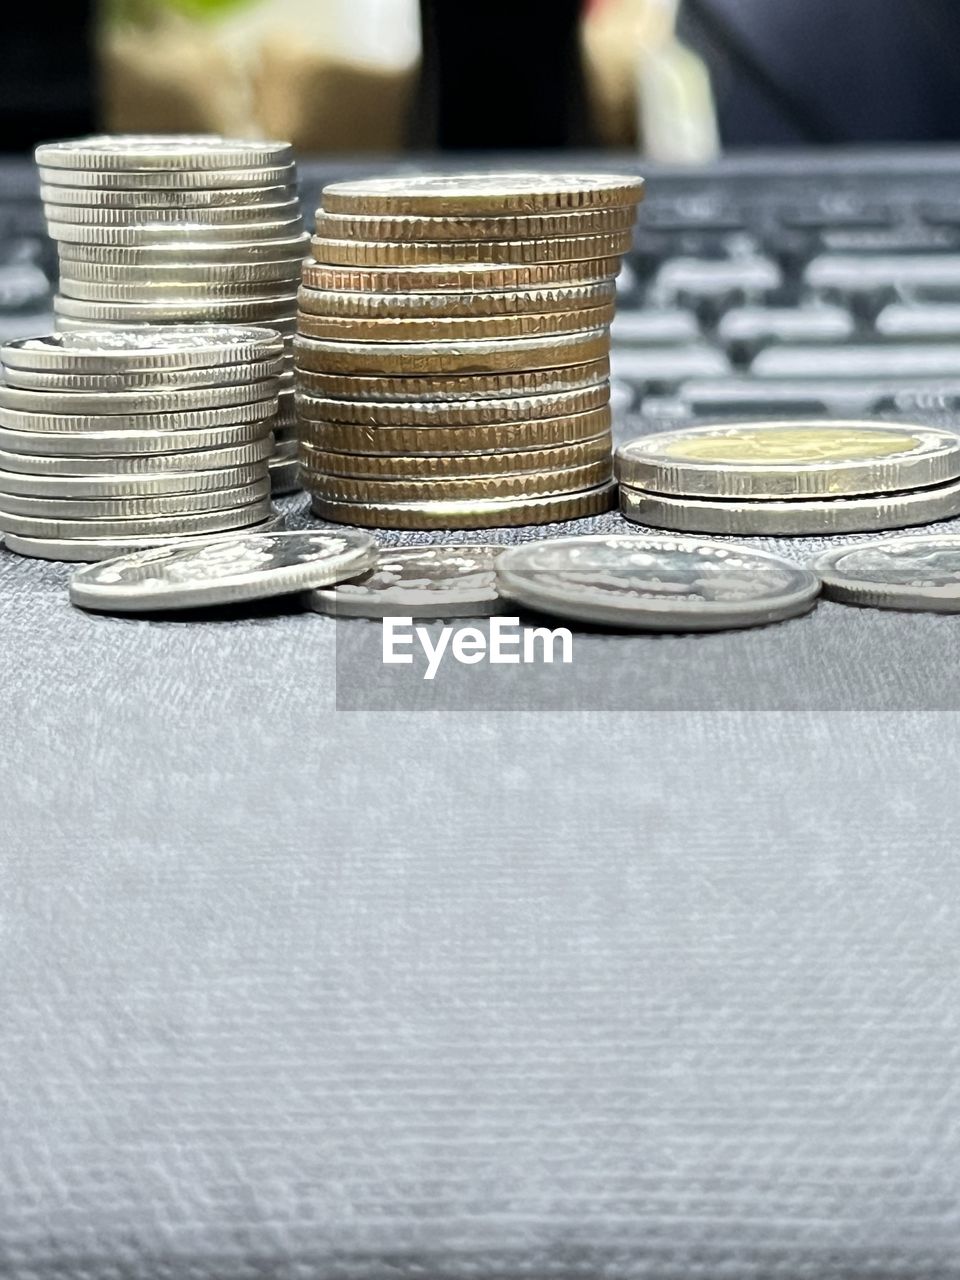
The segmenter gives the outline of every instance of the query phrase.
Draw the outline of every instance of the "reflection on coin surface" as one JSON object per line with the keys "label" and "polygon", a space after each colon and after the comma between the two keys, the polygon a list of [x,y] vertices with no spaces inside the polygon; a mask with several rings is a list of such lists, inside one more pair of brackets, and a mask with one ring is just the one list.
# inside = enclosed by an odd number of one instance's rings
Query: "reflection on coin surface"
{"label": "reflection on coin surface", "polygon": [[164,325],[125,330],[80,329],[11,342],[0,348],[0,360],[4,365],[33,370],[55,369],[62,372],[110,372],[140,369],[201,367],[235,363],[250,359],[265,359],[282,353],[282,344],[274,330],[260,327],[227,325]]}
{"label": "reflection on coin surface", "polygon": [[343,616],[377,618],[390,616],[435,617],[485,616],[502,611],[504,604],[497,592],[494,562],[504,547],[494,544],[462,544],[382,549],[375,568],[360,578],[311,592],[311,606],[319,612]]}
{"label": "reflection on coin surface", "polygon": [[617,472],[622,484],[655,492],[693,497],[796,498],[882,493],[942,483],[960,477],[960,435],[932,427],[881,422],[824,420],[721,424],[663,432],[630,441],[617,451]]}
{"label": "reflection on coin surface", "polygon": [[911,535],[863,542],[850,546],[831,549],[815,558],[809,566],[822,578],[824,594],[834,599],[867,607],[950,613],[960,612],[960,535]]}
{"label": "reflection on coin surface", "polygon": [[421,214],[464,213],[498,215],[511,212],[523,213],[580,208],[598,208],[636,203],[641,199],[643,180],[632,175],[499,172],[488,173],[408,176],[338,182],[325,186],[322,196],[323,206],[330,213],[363,214]]}
{"label": "reflection on coin surface", "polygon": [[153,168],[190,170],[239,168],[261,166],[285,166],[294,159],[290,143],[226,138],[216,135],[117,134],[113,135],[95,135],[75,140],[43,144],[35,148],[35,161],[40,166],[54,168],[120,170],[136,170]]}
{"label": "reflection on coin surface", "polygon": [[162,547],[96,564],[73,575],[70,585],[70,601],[85,608],[119,612],[130,612],[201,607],[276,596],[324,585],[354,576],[376,563],[377,546],[370,536],[356,531],[335,532],[300,531],[265,534],[249,534],[200,542],[192,545]]}
{"label": "reflection on coin surface", "polygon": [[496,563],[499,591],[520,604],[565,618],[644,630],[696,631],[760,625],[794,616],[811,609],[820,588],[816,575],[773,555],[752,548],[694,538],[595,535],[534,542],[508,548]]}

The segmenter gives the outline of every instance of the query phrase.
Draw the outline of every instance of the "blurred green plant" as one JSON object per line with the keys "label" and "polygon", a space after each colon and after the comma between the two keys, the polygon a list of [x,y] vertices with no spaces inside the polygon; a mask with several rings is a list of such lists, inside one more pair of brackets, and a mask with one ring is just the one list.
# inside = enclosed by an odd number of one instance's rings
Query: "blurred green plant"
{"label": "blurred green plant", "polygon": [[131,23],[142,26],[149,26],[169,13],[176,13],[187,18],[199,20],[213,20],[230,12],[256,4],[260,0],[107,0],[103,7],[107,21],[113,23]]}

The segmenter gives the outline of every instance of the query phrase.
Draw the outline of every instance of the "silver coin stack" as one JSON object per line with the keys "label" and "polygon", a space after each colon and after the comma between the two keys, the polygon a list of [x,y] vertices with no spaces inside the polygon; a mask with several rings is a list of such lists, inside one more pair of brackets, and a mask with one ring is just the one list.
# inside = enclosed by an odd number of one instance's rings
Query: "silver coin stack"
{"label": "silver coin stack", "polygon": [[363,525],[422,529],[534,524],[587,516],[609,509],[613,497],[609,397],[609,331],[621,254],[630,246],[642,180],[618,175],[494,173],[375,179],[326,186],[300,294],[296,358],[302,480],[320,517]]}
{"label": "silver coin stack", "polygon": [[622,446],[615,455],[622,515],[640,524],[682,532],[733,534],[813,536],[892,529],[950,518],[960,514],[960,437],[955,433],[924,425],[883,421],[787,420],[769,423],[724,423],[686,428],[641,437]]}
{"label": "silver coin stack", "polygon": [[297,284],[306,243],[292,150],[288,143],[235,140],[216,136],[116,135],[45,144],[35,149],[49,234],[57,241],[60,265],[59,291],[53,303],[59,331],[95,327],[128,329],[135,325],[222,323],[267,326],[281,334],[288,346],[271,468],[275,494],[297,487],[296,437],[291,344],[295,326]]}
{"label": "silver coin stack", "polygon": [[51,560],[96,560],[189,537],[241,530],[270,531],[281,523],[271,507],[269,470],[283,350],[282,340],[271,330],[250,326],[147,326],[126,331],[83,330],[17,341],[0,348],[4,386],[0,387],[0,529],[9,550]]}

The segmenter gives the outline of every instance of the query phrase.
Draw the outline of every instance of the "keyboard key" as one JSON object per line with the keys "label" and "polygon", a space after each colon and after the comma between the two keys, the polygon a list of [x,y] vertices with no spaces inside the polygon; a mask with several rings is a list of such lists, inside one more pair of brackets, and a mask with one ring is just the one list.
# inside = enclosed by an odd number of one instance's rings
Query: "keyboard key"
{"label": "keyboard key", "polygon": [[926,304],[913,306],[897,303],[886,307],[876,316],[875,331],[884,338],[903,340],[952,340],[960,343],[960,304]]}
{"label": "keyboard key", "polygon": [[891,221],[891,211],[888,205],[868,201],[856,192],[826,190],[814,199],[781,208],[780,216],[785,225],[798,228],[867,227],[887,227]]}
{"label": "keyboard key", "polygon": [[960,298],[960,255],[949,254],[906,255],[823,255],[811,260],[804,273],[804,282],[809,289],[822,296],[849,300],[857,297],[870,296],[889,300],[922,292],[924,297],[949,296]]}
{"label": "keyboard key", "polygon": [[836,343],[851,338],[854,332],[854,321],[848,312],[836,306],[821,306],[800,308],[778,308],[744,307],[730,310],[721,318],[716,331],[717,339],[735,359],[747,359],[766,346],[783,343]]}
{"label": "keyboard key", "polygon": [[752,361],[750,371],[754,377],[780,379],[874,379],[960,377],[960,343],[928,345],[877,343],[870,345],[850,345],[831,347],[770,347],[759,352]]}
{"label": "keyboard key", "polygon": [[611,368],[613,377],[642,386],[645,393],[670,391],[685,379],[704,377],[721,377],[731,372],[731,366],[725,353],[704,343],[682,347],[665,347],[645,349],[614,347],[611,353]]}
{"label": "keyboard key", "polygon": [[760,417],[777,417],[824,413],[839,415],[871,414],[894,408],[908,408],[923,396],[937,396],[940,407],[957,408],[960,404],[960,379],[907,379],[823,381],[813,382],[741,378],[721,380],[692,380],[680,386],[676,394],[698,416],[724,416],[741,414]]}
{"label": "keyboard key", "polygon": [[696,316],[691,312],[678,309],[644,309],[640,310],[622,310],[618,312],[611,326],[611,335],[613,343],[620,346],[645,345],[684,345],[700,339],[700,331]]}
{"label": "keyboard key", "polygon": [[896,227],[884,229],[833,229],[822,232],[819,238],[821,250],[829,253],[916,254],[944,252],[960,248],[960,235],[957,231],[944,227],[926,227],[918,225]]}
{"label": "keyboard key", "polygon": [[651,302],[692,307],[701,315],[714,316],[731,306],[764,301],[783,285],[783,275],[778,265],[768,258],[743,257],[718,261],[704,261],[693,258],[674,258],[664,263],[654,277],[648,297]]}
{"label": "keyboard key", "polygon": [[683,231],[695,229],[721,231],[736,230],[746,225],[743,212],[722,193],[700,192],[680,195],[668,200],[648,199],[640,208],[640,226],[665,231]]}

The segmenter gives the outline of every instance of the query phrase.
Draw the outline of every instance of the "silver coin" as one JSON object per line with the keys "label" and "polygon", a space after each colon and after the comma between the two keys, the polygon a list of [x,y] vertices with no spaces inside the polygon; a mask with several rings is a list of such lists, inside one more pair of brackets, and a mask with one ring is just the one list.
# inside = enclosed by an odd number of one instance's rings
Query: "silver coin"
{"label": "silver coin", "polygon": [[126,370],[113,373],[79,373],[44,370],[4,369],[3,378],[7,386],[35,392],[93,393],[147,391],[179,393],[191,389],[233,386],[243,383],[254,383],[279,377],[281,372],[281,357],[275,356],[270,359],[203,368],[179,370]]}
{"label": "silver coin", "polygon": [[566,619],[651,631],[704,631],[766,624],[804,613],[812,607],[821,586],[815,574],[776,556],[748,547],[693,538],[600,535],[543,540],[507,548],[497,561],[496,576],[500,593],[522,605]]}
{"label": "silver coin", "polygon": [[175,259],[155,264],[125,265],[107,262],[64,259],[61,263],[60,280],[61,288],[66,280],[78,283],[164,289],[187,285],[194,289],[201,289],[209,285],[252,284],[266,285],[277,280],[298,284],[302,268],[300,256],[291,253],[290,257],[244,263],[201,263],[181,262]]}
{"label": "silver coin", "polygon": [[170,170],[216,170],[254,166],[285,166],[293,163],[293,149],[289,143],[276,141],[251,141],[211,135],[137,134],[113,134],[109,135],[93,135],[80,139],[38,145],[34,153],[36,163],[45,168],[105,171]]}
{"label": "silver coin", "polygon": [[117,208],[98,203],[87,205],[55,203],[47,200],[42,207],[49,225],[67,224],[71,226],[132,227],[143,229],[164,228],[170,225],[185,228],[190,235],[195,228],[211,229],[238,224],[258,226],[264,223],[279,224],[302,221],[299,201],[295,197],[275,204],[260,203],[195,207],[172,206],[168,208]]}
{"label": "silver coin", "polygon": [[829,550],[810,561],[810,567],[822,580],[824,594],[833,599],[865,607],[948,613],[960,613],[960,534],[909,535],[862,542]]}
{"label": "silver coin", "polygon": [[[57,330],[62,333],[79,331],[118,332],[133,332],[139,329],[150,329],[168,324],[190,324],[192,319],[188,316],[178,315],[175,320],[169,321],[155,317],[149,321],[140,321],[109,319],[98,320],[84,319],[76,319],[61,315],[57,317]],[[284,354],[286,357],[286,344],[291,341],[295,331],[295,320],[277,319],[271,318],[257,323],[258,327],[267,327],[284,342]],[[200,324],[209,322],[201,318],[192,322]],[[224,324],[235,323],[229,320],[222,320]]]}
{"label": "silver coin", "polygon": [[99,498],[26,496],[6,491],[0,476],[0,508],[7,516],[51,520],[71,519],[94,520],[136,519],[168,516],[175,517],[233,509],[264,500],[270,493],[270,481],[261,468],[261,477],[248,484],[229,489],[129,497],[112,496]]}
{"label": "silver coin", "polygon": [[504,611],[505,603],[498,593],[494,563],[504,547],[493,544],[471,544],[416,546],[381,549],[375,567],[361,577],[312,592],[309,601],[316,611],[337,616],[377,618],[399,616],[440,618],[445,617],[487,616]]}
{"label": "silver coin", "polygon": [[[102,473],[83,475],[29,475],[19,471],[10,472],[0,469],[0,505],[12,510],[3,495],[48,499],[82,499],[150,498],[170,495],[218,493],[257,484],[267,478],[267,460],[258,464],[217,470],[178,470],[165,474],[114,475]],[[78,511],[74,514],[91,514]]]}
{"label": "silver coin", "polygon": [[38,165],[40,183],[45,186],[89,189],[94,192],[108,193],[125,192],[171,193],[196,192],[295,186],[297,182],[296,164],[290,163],[276,166],[249,166],[215,169],[169,169],[114,171],[57,167]]}
{"label": "silver coin", "polygon": [[136,612],[204,607],[228,604],[295,593],[357,575],[376,561],[377,547],[371,536],[355,531],[322,532],[307,530],[272,534],[254,534],[199,543],[189,547],[166,547],[120,558],[74,573],[70,585],[70,602],[81,607],[112,612]]}
{"label": "silver coin", "polygon": [[237,405],[193,411],[95,415],[34,412],[0,409],[0,426],[16,431],[58,434],[137,431],[186,431],[244,422],[261,423],[261,435],[271,430],[271,421],[276,411],[276,398]]}
{"label": "silver coin", "polygon": [[121,325],[131,322],[162,324],[165,319],[180,324],[187,320],[269,324],[276,319],[293,319],[295,308],[295,295],[278,293],[269,297],[243,301],[204,299],[198,300],[160,301],[153,303],[94,302],[55,295],[53,302],[54,315],[82,321],[103,321]]}
{"label": "silver coin", "polygon": [[84,329],[17,340],[0,346],[0,361],[5,367],[40,371],[49,370],[64,373],[124,373],[135,370],[206,368],[274,357],[282,352],[282,344],[275,331],[263,327],[227,325],[170,325],[149,327],[126,331]]}
{"label": "silver coin", "polygon": [[681,498],[649,493],[622,485],[620,491],[620,509],[625,518],[655,528],[689,532],[741,535],[814,536],[893,529],[948,519],[960,514],[960,481],[907,493],[820,500],[791,499],[786,501],[768,500],[739,501]]}
{"label": "silver coin", "polygon": [[[117,557],[147,550],[148,547],[165,547],[191,545],[195,539],[174,534],[159,534],[153,538],[29,538],[16,533],[9,533],[4,536],[4,543],[7,549],[21,556],[30,556],[36,560],[56,560],[66,563],[88,563],[95,560],[113,560]],[[216,538],[235,538],[240,527],[246,533],[272,533],[284,527],[285,520],[278,511],[264,519],[249,525],[237,526],[226,533],[200,534],[205,542],[211,542]]]}
{"label": "silver coin", "polygon": [[617,477],[628,487],[684,497],[767,499],[800,499],[888,493],[943,483],[960,477],[960,434],[920,425],[856,420],[786,420],[774,422],[727,423],[684,428],[641,437],[621,446],[616,455]]}
{"label": "silver coin", "polygon": [[101,538],[152,538],[158,535],[173,535],[185,537],[195,534],[217,533],[259,522],[274,513],[269,500],[262,500],[245,506],[218,511],[161,516],[91,520],[28,517],[0,510],[0,529],[5,535],[14,534],[26,537],[53,539],[77,538],[86,541]]}
{"label": "silver coin", "polygon": [[231,279],[222,283],[206,282],[162,281],[107,283],[101,280],[96,281],[78,280],[61,272],[58,283],[59,297],[108,304],[116,303],[176,309],[183,303],[195,309],[201,309],[211,303],[220,306],[236,303],[250,304],[259,300],[268,302],[278,296],[289,297],[290,288],[295,286],[295,280],[282,281],[268,279],[257,282],[243,283]]}
{"label": "silver coin", "polygon": [[185,455],[209,450],[232,449],[268,442],[272,449],[273,439],[269,423],[258,420],[227,423],[201,428],[178,428],[176,424],[79,432],[35,431],[0,426],[0,451],[72,461],[83,458],[99,461],[105,458],[148,458],[164,456],[168,466],[170,457],[180,453]]}
{"label": "silver coin", "polygon": [[175,452],[125,456],[102,455],[98,456],[64,456],[20,453],[0,448],[0,473],[14,473],[23,477],[47,480],[55,478],[79,479],[84,477],[158,479],[176,476],[180,473],[199,474],[240,469],[245,471],[267,461],[274,453],[274,441],[270,435],[246,443],[228,447],[191,449]]}
{"label": "silver coin", "polygon": [[108,392],[58,391],[41,391],[0,385],[0,411],[12,410],[61,415],[120,415],[186,412],[272,401],[278,393],[278,379],[272,377],[255,382],[177,390],[137,390]]}
{"label": "silver coin", "polygon": [[179,209],[211,209],[255,205],[275,205],[299,201],[296,184],[203,189],[105,190],[92,186],[41,183],[40,196],[44,204],[134,210]]}
{"label": "silver coin", "polygon": [[302,263],[309,239],[307,233],[302,232],[280,239],[257,242],[197,243],[183,239],[164,244],[129,246],[61,242],[57,247],[60,264],[74,261],[99,263],[116,267],[193,267],[230,265],[245,266],[260,262],[288,261]]}
{"label": "silver coin", "polygon": [[255,222],[249,221],[236,226],[230,225],[207,227],[184,222],[149,226],[103,226],[47,221],[48,236],[59,242],[89,245],[141,248],[169,244],[185,250],[219,248],[258,242],[274,242],[294,239],[301,233],[302,221],[299,216],[291,219]]}

